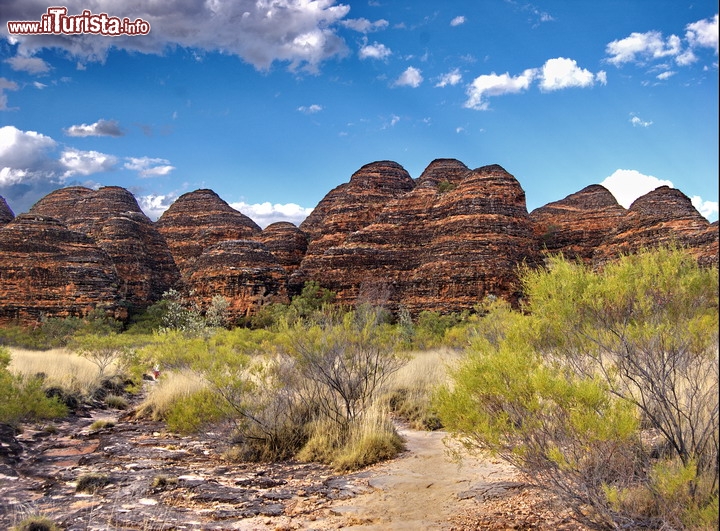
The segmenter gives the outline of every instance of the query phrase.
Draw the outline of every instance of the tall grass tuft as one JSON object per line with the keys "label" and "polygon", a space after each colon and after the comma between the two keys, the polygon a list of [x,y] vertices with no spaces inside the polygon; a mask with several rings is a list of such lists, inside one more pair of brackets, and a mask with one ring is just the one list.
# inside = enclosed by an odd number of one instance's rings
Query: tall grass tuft
{"label": "tall grass tuft", "polygon": [[90,361],[74,354],[62,348],[57,348],[45,351],[38,351],[15,348],[9,348],[12,357],[9,368],[11,372],[28,376],[43,375],[45,385],[49,387],[54,386],[59,387],[72,394],[77,394],[88,397],[99,385],[98,371],[96,366]]}

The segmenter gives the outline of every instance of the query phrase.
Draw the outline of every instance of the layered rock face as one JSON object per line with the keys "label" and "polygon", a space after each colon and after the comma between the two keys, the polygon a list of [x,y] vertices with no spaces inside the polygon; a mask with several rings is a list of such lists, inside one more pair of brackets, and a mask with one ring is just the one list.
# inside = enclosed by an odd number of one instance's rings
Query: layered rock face
{"label": "layered rock face", "polygon": [[165,211],[156,224],[158,230],[165,238],[177,266],[183,275],[193,266],[194,261],[207,249],[222,241],[252,239],[260,235],[261,228],[249,218],[231,207],[212,190],[200,189],[181,196]]}
{"label": "layered rock face", "polygon": [[13,220],[15,216],[12,210],[8,205],[5,199],[0,195],[0,225],[3,225]]}
{"label": "layered rock face", "polygon": [[309,256],[319,255],[327,249],[342,242],[347,235],[372,223],[379,212],[385,208],[388,202],[405,194],[415,187],[415,183],[406,170],[400,165],[391,161],[380,161],[365,165],[352,175],[349,182],[341,185],[329,192],[301,224],[299,228],[310,236],[310,244],[307,252]]}
{"label": "layered rock face", "polygon": [[123,188],[113,186],[93,190],[82,187],[69,187],[52,192],[33,206],[29,213],[55,218],[65,223],[69,229],[86,234],[96,242],[98,246],[107,252],[115,265],[120,284],[119,289],[122,296],[131,305],[143,308],[160,299],[163,293],[175,285],[179,278],[179,273],[165,241],[152,222],[141,210],[134,196]]}
{"label": "layered rock face", "polygon": [[259,242],[263,243],[285,269],[289,275],[298,269],[306,253],[309,239],[308,235],[293,224],[288,222],[277,222],[267,226],[257,238]]}
{"label": "layered rock face", "polygon": [[706,265],[718,264],[718,223],[710,224],[694,207],[690,199],[679,190],[666,186],[662,186],[635,200],[631,205],[615,231],[608,236],[597,249],[593,257],[596,264],[601,264],[614,259],[623,254],[635,253],[642,248],[666,244],[675,243],[689,249],[699,262]]}
{"label": "layered rock face", "polygon": [[215,295],[225,297],[229,304],[229,317],[234,320],[251,315],[266,304],[290,302],[287,295],[287,273],[279,262],[262,243],[245,240],[231,240],[219,243],[209,248],[197,258],[185,274],[185,283],[191,298],[202,310],[206,310]]}
{"label": "layered rock face", "polygon": [[609,191],[601,185],[591,185],[576,193],[572,194],[561,200],[533,210],[530,214],[534,235],[542,250],[548,254],[562,253],[568,259],[579,259],[585,263],[591,263],[596,249],[625,222],[626,211]]}
{"label": "layered rock face", "polygon": [[44,317],[84,316],[93,310],[100,309],[118,318],[126,317],[121,308],[122,298],[118,288],[120,283],[112,258],[87,235],[70,230],[59,220],[34,214],[22,214],[0,228],[0,323],[38,322]]}
{"label": "layered rock face", "polygon": [[337,293],[340,300],[349,303],[358,299],[376,303],[386,303],[392,308],[405,307],[415,315],[424,309],[445,312],[472,308],[488,294],[517,299],[515,267],[522,262],[537,263],[538,254],[526,208],[524,192],[514,177],[495,164],[470,171],[459,161],[438,160],[429,166],[418,181],[417,187],[386,205],[371,224],[350,234],[340,243],[319,254],[311,254],[312,242],[300,268],[291,278],[291,284],[314,279]]}

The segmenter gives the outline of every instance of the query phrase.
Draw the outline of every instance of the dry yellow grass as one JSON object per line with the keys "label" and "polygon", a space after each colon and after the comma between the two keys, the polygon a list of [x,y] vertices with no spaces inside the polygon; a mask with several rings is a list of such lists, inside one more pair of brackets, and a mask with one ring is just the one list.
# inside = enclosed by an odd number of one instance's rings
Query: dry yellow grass
{"label": "dry yellow grass", "polygon": [[45,374],[47,386],[59,386],[70,392],[85,394],[91,393],[98,385],[99,375],[97,366],[88,360],[72,353],[65,349],[58,348],[45,351],[36,351],[10,347],[11,361],[9,368],[13,373],[33,376],[39,373]]}
{"label": "dry yellow grass", "polygon": [[173,406],[180,400],[188,397],[206,388],[208,384],[196,374],[192,373],[182,373],[171,371],[163,373],[160,379],[149,388],[147,395],[141,404],[137,407],[137,411],[140,416],[150,417],[154,420],[158,420],[163,419]]}

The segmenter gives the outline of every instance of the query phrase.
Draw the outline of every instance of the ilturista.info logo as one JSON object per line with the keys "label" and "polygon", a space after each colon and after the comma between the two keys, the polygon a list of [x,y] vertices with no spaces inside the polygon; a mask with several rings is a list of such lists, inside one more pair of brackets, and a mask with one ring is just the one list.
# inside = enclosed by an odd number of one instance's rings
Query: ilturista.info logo
{"label": "ilturista.info logo", "polygon": [[140,18],[131,21],[127,16],[122,18],[109,15],[105,13],[94,14],[89,10],[83,10],[82,14],[68,15],[66,7],[59,6],[48,8],[46,13],[42,15],[39,21],[7,21],[8,33],[15,35],[60,35],[93,34],[107,36],[126,36],[147,35],[150,31],[150,23]]}

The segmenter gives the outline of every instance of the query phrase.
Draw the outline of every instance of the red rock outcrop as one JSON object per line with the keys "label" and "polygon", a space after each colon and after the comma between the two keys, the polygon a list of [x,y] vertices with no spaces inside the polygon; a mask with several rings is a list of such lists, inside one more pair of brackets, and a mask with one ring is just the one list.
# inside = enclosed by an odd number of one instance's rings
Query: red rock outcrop
{"label": "red rock outcrop", "polygon": [[313,279],[337,293],[340,301],[353,304],[357,299],[388,303],[391,308],[406,307],[413,315],[425,310],[445,312],[470,309],[490,294],[517,300],[516,267],[524,261],[532,265],[538,262],[538,254],[525,204],[525,194],[515,178],[497,164],[470,171],[458,161],[443,160],[433,162],[423,174],[417,187],[387,204],[372,223],[348,235],[344,241],[320,254],[311,254],[312,242],[300,268],[290,279],[294,285]]}
{"label": "red rock outcrop", "polygon": [[0,195],[0,225],[3,225],[13,220],[15,216],[12,210],[9,206],[4,198]]}
{"label": "red rock outcrop", "polygon": [[257,238],[257,241],[263,243],[285,269],[288,275],[295,271],[299,266],[307,250],[309,236],[293,224],[289,222],[277,222],[267,226]]}
{"label": "red rock outcrop", "polygon": [[307,253],[311,256],[319,255],[327,249],[342,242],[347,235],[372,223],[381,210],[385,208],[388,202],[407,193],[415,187],[415,183],[408,173],[401,165],[391,161],[380,161],[365,165],[352,175],[349,182],[341,185],[329,192],[301,224],[299,228],[310,236],[310,243]]}
{"label": "red rock outcrop", "polygon": [[29,213],[56,218],[65,223],[69,229],[88,235],[104,250],[109,254],[115,265],[120,282],[120,292],[125,300],[133,306],[143,308],[159,300],[163,293],[175,285],[179,278],[179,273],[165,240],[151,221],[141,210],[134,196],[126,190],[117,186],[104,187],[97,190],[76,186],[57,190],[47,195],[33,206]]}
{"label": "red rock outcrop", "polygon": [[212,190],[201,189],[182,195],[165,211],[156,223],[157,228],[165,238],[177,265],[183,275],[192,267],[195,260],[207,249],[220,242],[234,240],[254,239],[260,235],[261,229],[254,221],[231,207]]}
{"label": "red rock outcrop", "polygon": [[592,185],[559,201],[548,204],[532,211],[529,216],[533,226],[533,231],[542,251],[548,254],[562,253],[569,260],[579,259],[588,264],[592,262],[595,251],[609,235],[613,234],[624,221],[626,211],[609,191],[601,185]]}
{"label": "red rock outcrop", "polygon": [[103,250],[87,235],[69,230],[63,223],[56,219],[28,213],[20,215],[0,229],[0,324],[19,324],[38,323],[44,318],[54,317],[83,316],[96,309],[101,309],[118,318],[126,317],[121,306],[122,297],[118,289],[119,282],[114,265],[109,255]]}
{"label": "red rock outcrop", "polygon": [[244,240],[232,240],[219,243],[211,247],[198,257],[186,272],[185,281],[188,297],[203,310],[207,309],[214,296],[223,296],[229,303],[229,314],[232,320],[251,315],[266,304],[290,302],[287,295],[287,274],[284,268],[267,248],[259,242]]}
{"label": "red rock outcrop", "polygon": [[697,211],[688,197],[679,190],[664,185],[633,201],[618,227],[597,249],[594,255],[594,263],[601,264],[616,258],[622,254],[636,253],[641,248],[673,243],[687,248],[701,263],[707,265],[718,265],[718,231],[717,224],[712,225]]}

